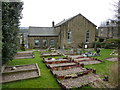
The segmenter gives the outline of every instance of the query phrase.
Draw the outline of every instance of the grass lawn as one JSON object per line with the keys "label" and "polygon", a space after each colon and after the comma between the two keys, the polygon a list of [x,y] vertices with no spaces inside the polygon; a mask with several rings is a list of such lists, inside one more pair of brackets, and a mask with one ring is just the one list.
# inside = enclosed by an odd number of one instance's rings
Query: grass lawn
{"label": "grass lawn", "polygon": [[5,84],[3,84],[3,88],[60,88],[60,87],[56,80],[53,76],[50,71],[45,65],[42,61],[42,58],[38,55],[40,55],[38,51],[36,51],[34,52],[35,58],[33,59],[20,59],[14,60],[8,64],[11,65],[19,65],[28,64],[32,64],[37,63],[39,67],[41,72],[41,76],[37,78],[26,80],[19,81],[7,83]]}
{"label": "grass lawn", "polygon": [[99,64],[90,65],[86,65],[85,68],[91,68],[89,67],[94,68],[97,70],[97,74],[99,74],[102,78],[103,76],[104,75],[109,75],[110,73],[109,74],[110,68],[109,70],[110,66],[111,66],[116,63],[118,62],[114,62],[105,60],[105,58],[111,57],[115,57],[110,55],[113,51],[112,49],[102,49],[100,53],[101,53],[101,56],[97,56],[94,58],[97,58],[103,61],[105,61]]}
{"label": "grass lawn", "polygon": [[[41,72],[41,76],[37,78],[34,79],[24,80],[13,82],[8,83],[4,84],[3,83],[3,88],[60,88],[60,87],[56,80],[53,76],[50,71],[45,65],[42,61],[42,57],[38,56],[41,54],[37,51],[34,52],[35,58],[31,59],[16,59],[10,62],[9,61],[9,65],[14,65],[12,66],[17,65],[32,64],[37,63],[39,67]],[[101,55],[100,57],[96,57],[96,58],[100,58],[98,59],[105,61],[99,64],[93,65],[86,65],[85,67],[89,68],[90,67],[95,68],[97,70],[97,74],[101,75],[101,77],[104,75],[109,75],[109,67],[113,64],[117,62],[113,62],[105,60],[104,59],[104,58],[111,57],[110,54],[113,50],[108,49],[105,49],[101,50]]]}

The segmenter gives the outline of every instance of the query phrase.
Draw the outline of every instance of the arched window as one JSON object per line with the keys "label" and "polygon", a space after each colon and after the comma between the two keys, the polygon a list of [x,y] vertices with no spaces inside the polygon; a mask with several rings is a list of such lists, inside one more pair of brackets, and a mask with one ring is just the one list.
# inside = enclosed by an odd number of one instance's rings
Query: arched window
{"label": "arched window", "polygon": [[89,43],[90,36],[90,32],[88,30],[86,33],[86,43]]}

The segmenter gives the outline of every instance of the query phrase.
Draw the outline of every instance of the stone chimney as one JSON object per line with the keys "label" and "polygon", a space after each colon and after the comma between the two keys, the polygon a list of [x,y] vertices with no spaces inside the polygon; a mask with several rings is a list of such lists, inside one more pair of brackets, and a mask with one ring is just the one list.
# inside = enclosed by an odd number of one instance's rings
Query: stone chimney
{"label": "stone chimney", "polygon": [[52,27],[54,27],[54,20],[52,23]]}

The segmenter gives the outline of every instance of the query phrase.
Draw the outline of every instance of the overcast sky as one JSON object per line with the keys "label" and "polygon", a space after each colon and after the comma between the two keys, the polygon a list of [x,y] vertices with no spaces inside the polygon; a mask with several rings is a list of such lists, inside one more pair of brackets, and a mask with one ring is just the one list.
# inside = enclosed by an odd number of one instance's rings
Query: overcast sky
{"label": "overcast sky", "polygon": [[74,16],[80,13],[85,16],[85,17],[91,21],[96,25],[99,26],[101,22],[107,20],[105,19],[113,18],[114,14],[114,9],[115,9],[113,5],[116,0],[22,0],[24,3],[23,8],[24,6],[23,12],[22,10],[23,18],[19,21],[21,21],[21,27],[37,26],[42,27],[51,27],[52,25],[52,21],[56,22],[54,23],[56,24],[63,20]]}

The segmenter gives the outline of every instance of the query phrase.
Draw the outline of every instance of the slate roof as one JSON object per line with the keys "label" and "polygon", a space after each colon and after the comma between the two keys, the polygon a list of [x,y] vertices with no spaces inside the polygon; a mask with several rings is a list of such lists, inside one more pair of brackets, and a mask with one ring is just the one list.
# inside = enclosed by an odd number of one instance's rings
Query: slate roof
{"label": "slate roof", "polygon": [[54,29],[53,27],[29,27],[29,36],[58,36],[59,35],[59,31]]}
{"label": "slate roof", "polygon": [[18,27],[20,28],[19,33],[28,33],[29,28],[27,27]]}
{"label": "slate roof", "polygon": [[117,27],[117,24],[111,24],[107,25],[103,25],[99,26],[99,28],[103,28],[112,27]]}
{"label": "slate roof", "polygon": [[97,26],[85,17],[81,14],[79,14],[77,15],[72,17],[62,21],[55,25],[55,27],[57,27],[65,23],[79,15],[83,17],[95,26],[97,27]]}
{"label": "slate roof", "polygon": [[56,27],[61,25],[72,19],[74,17],[70,17],[72,18],[65,19],[54,26]]}

